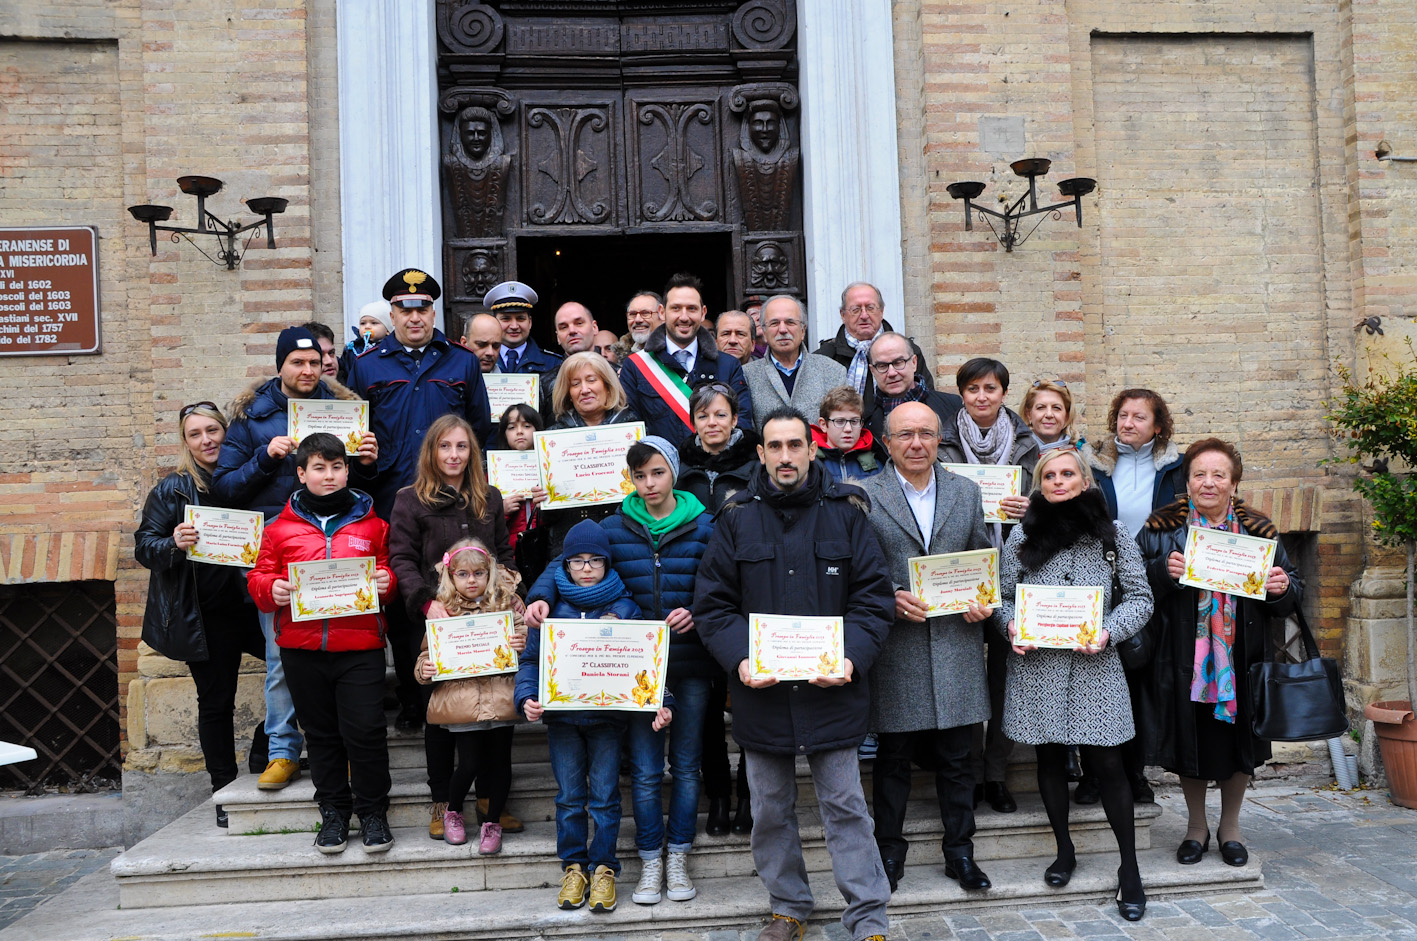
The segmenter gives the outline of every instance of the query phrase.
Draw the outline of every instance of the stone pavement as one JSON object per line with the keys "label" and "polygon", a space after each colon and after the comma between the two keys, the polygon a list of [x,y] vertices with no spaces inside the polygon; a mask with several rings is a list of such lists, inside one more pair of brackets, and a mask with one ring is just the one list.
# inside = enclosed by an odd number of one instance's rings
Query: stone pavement
{"label": "stone pavement", "polygon": [[[975,911],[892,918],[893,941],[1040,941],[1053,938],[1214,939],[1417,939],[1417,812],[1394,807],[1379,791],[1346,793],[1306,788],[1269,786],[1251,792],[1241,821],[1254,864],[1263,865],[1266,890],[1170,901],[1154,898],[1141,924],[1124,923],[1109,904],[980,908]],[[0,858],[0,930],[48,895],[55,894],[112,859],[115,850],[79,850]],[[1157,846],[1175,846],[1184,832],[1184,805],[1178,792],[1162,793],[1159,800],[1166,812],[1154,829]],[[755,941],[757,930],[664,931],[661,941]],[[809,941],[849,941],[839,924],[813,924],[807,934]],[[0,932],[5,941],[31,936],[22,922]],[[1223,866],[1214,849],[1199,866]],[[1212,793],[1210,817],[1218,817],[1218,796]],[[106,873],[95,873],[87,883],[106,878]],[[622,941],[623,936],[607,936],[606,941]],[[623,887],[626,905],[630,886]]]}

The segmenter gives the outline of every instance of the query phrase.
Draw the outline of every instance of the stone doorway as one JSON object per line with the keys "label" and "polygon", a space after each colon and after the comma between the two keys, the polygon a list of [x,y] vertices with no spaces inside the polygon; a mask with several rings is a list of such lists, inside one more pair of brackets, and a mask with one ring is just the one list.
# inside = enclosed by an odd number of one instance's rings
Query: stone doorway
{"label": "stone doorway", "polygon": [[525,237],[517,239],[517,279],[537,287],[540,301],[532,335],[540,346],[556,349],[552,314],[563,303],[574,300],[586,305],[593,312],[600,327],[621,336],[626,332],[625,307],[633,293],[645,289],[661,293],[668,277],[683,270],[697,275],[705,282],[704,301],[711,319],[737,303],[725,291],[732,275],[732,242],[730,232],[697,234]]}

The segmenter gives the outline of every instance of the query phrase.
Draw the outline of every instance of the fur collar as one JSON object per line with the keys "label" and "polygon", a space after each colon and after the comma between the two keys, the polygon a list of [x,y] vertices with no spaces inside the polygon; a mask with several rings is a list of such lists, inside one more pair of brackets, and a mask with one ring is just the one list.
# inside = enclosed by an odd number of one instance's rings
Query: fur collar
{"label": "fur collar", "polygon": [[1115,547],[1116,531],[1104,499],[1097,487],[1090,487],[1074,498],[1060,503],[1049,502],[1042,493],[1033,493],[1021,524],[1025,538],[1019,548],[1019,562],[1024,570],[1036,571],[1059,553],[1090,537],[1099,540],[1104,546]]}
{"label": "fur collar", "polygon": [[722,473],[739,469],[750,462],[757,462],[756,449],[761,440],[755,431],[748,429],[738,429],[740,433],[735,441],[722,451],[711,455],[696,443],[696,436],[691,435],[682,442],[679,449],[680,459],[685,468],[698,469],[714,473]]}
{"label": "fur collar", "polygon": [[[266,379],[256,380],[244,391],[234,398],[228,407],[226,413],[229,422],[265,416],[265,412],[257,407],[258,400],[264,399],[275,405],[271,392],[279,392],[279,376]],[[358,400],[359,396],[347,387],[332,379],[323,378],[319,381],[325,386],[328,395],[322,396],[317,395],[313,398],[330,398],[342,400]]]}
{"label": "fur collar", "polygon": [[[707,356],[715,360],[719,352],[713,334],[701,325],[697,333],[698,355],[695,360],[696,367],[698,362],[698,357]],[[665,352],[667,347],[667,337],[666,326],[662,324],[656,327],[644,344],[644,349],[655,354],[661,354]]]}
{"label": "fur collar", "polygon": [[[1082,442],[1080,450],[1092,468],[1100,470],[1110,477],[1115,471],[1118,455],[1117,445],[1115,436],[1109,435],[1095,450],[1089,442]],[[1153,448],[1152,456],[1155,469],[1158,473],[1181,459],[1181,455],[1174,441],[1168,441],[1165,447],[1159,451]]]}
{"label": "fur collar", "polygon": [[[1166,531],[1180,529],[1187,525],[1190,507],[1188,498],[1182,498],[1155,510],[1147,519],[1144,528],[1151,531]],[[1249,508],[1241,498],[1235,497],[1234,503],[1237,520],[1247,533],[1264,538],[1277,538],[1278,534],[1277,527],[1266,517]]]}

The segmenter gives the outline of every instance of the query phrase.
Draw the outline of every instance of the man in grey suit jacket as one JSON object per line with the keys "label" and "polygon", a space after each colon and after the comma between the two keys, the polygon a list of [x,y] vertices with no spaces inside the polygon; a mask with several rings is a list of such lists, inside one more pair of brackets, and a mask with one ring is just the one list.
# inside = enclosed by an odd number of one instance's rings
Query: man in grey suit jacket
{"label": "man in grey suit jacket", "polygon": [[969,757],[972,726],[991,717],[981,624],[993,611],[973,601],[965,614],[928,617],[925,602],[910,592],[908,558],[989,548],[978,485],[945,470],[937,461],[941,427],[938,415],[924,403],[906,402],[887,416],[884,439],[891,458],[889,469],[861,483],[873,503],[869,521],[886,556],[896,594],[895,621],[870,675],[871,729],[877,733],[879,745],[874,768],[873,802],[875,837],[893,891],[901,876],[908,845],[901,832],[911,785],[911,755],[928,754],[934,767],[944,834],[942,844],[947,873],[968,890],[988,889],[991,882],[973,861],[973,775]]}
{"label": "man in grey suit jacket", "polygon": [[815,416],[827,391],[847,382],[847,369],[828,357],[807,352],[805,348],[806,330],[804,309],[797,299],[789,295],[776,295],[764,304],[762,312],[764,332],[770,351],[763,359],[750,361],[742,367],[752,401],[755,425],[761,429],[764,418],[775,409],[788,404],[806,416]]}

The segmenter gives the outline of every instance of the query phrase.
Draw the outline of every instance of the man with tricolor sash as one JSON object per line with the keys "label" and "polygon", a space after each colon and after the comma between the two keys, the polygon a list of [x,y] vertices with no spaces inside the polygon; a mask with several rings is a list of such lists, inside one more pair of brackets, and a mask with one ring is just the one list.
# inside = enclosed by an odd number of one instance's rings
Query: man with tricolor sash
{"label": "man with tricolor sash", "polygon": [[669,280],[665,293],[665,323],[654,330],[641,351],[628,357],[621,366],[620,379],[630,407],[646,424],[646,433],[662,437],[678,445],[695,433],[687,402],[694,388],[706,382],[720,381],[736,391],[739,403],[738,422],[744,429],[751,429],[753,412],[750,395],[737,358],[719,351],[711,331],[702,327],[706,314],[702,299],[702,281],[690,274],[677,274]]}

